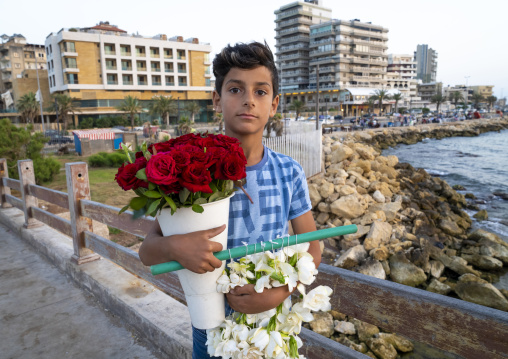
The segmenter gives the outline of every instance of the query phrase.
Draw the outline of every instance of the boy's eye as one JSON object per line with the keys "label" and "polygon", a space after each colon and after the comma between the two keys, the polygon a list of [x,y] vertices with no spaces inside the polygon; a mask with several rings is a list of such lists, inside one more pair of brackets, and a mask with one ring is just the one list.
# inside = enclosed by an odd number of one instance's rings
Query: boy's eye
{"label": "boy's eye", "polygon": [[235,94],[240,92],[240,89],[238,88],[230,88],[229,91],[230,92]]}
{"label": "boy's eye", "polygon": [[256,94],[263,96],[267,94],[267,92],[263,90],[258,90],[257,89]]}

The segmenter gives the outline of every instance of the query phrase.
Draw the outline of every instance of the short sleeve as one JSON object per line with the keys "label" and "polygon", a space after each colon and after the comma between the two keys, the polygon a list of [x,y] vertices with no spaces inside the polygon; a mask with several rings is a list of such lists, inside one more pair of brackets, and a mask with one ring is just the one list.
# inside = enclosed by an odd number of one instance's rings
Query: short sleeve
{"label": "short sleeve", "polygon": [[307,212],[312,209],[309,193],[308,186],[305,174],[301,166],[295,161],[293,168],[293,191],[291,197],[289,213],[288,219],[291,220],[298,217],[303,214]]}

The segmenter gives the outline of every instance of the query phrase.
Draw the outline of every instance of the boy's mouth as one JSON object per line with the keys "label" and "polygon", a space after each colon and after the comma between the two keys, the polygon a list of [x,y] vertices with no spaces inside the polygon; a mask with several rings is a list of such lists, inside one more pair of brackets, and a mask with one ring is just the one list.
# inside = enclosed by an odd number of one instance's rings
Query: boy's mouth
{"label": "boy's mouth", "polygon": [[257,118],[256,116],[248,113],[244,113],[237,115],[242,118],[249,119],[253,119]]}

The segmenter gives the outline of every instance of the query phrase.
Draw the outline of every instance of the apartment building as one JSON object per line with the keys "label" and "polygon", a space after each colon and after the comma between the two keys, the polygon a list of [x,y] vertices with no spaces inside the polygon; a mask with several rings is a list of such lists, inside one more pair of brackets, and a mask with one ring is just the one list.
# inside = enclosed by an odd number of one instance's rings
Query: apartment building
{"label": "apartment building", "polygon": [[418,95],[421,99],[421,101],[425,104],[429,104],[431,103],[431,99],[434,95],[443,93],[442,88],[443,90],[442,83],[440,82],[433,82],[431,83],[427,83],[419,84],[418,87]]}
{"label": "apartment building", "polygon": [[[2,36],[3,43],[0,46],[0,93],[10,92],[12,98],[14,102],[14,109],[20,97],[29,92],[36,93],[38,89],[36,78],[36,72],[39,72],[39,77],[42,82],[47,82],[47,69],[45,49],[43,45],[29,44],[24,36],[20,34],[15,34],[11,36]],[[0,110],[6,109],[5,102],[0,100]],[[49,95],[46,94],[44,100],[49,100]],[[32,81],[26,79],[36,79]],[[16,84],[19,80],[20,84]]]}
{"label": "apartment building", "polygon": [[412,108],[413,102],[417,103],[421,100],[417,95],[417,87],[418,81],[416,78],[416,63],[414,60],[412,55],[406,54],[388,54],[388,62],[386,78],[386,88],[395,90],[402,94],[402,101],[399,101],[399,107]]}
{"label": "apartment building", "polygon": [[276,37],[276,61],[280,71],[281,77],[280,87],[281,91],[287,92],[307,89],[309,85],[309,59],[310,29],[311,25],[318,24],[331,19],[331,9],[321,6],[321,1],[317,0],[306,0],[302,2],[294,2],[287,5],[283,6],[274,12],[276,16]]}
{"label": "apartment building", "polygon": [[469,89],[472,90],[473,93],[478,93],[484,97],[485,99],[490,96],[493,96],[493,85],[480,85],[478,86],[470,86]]}
{"label": "apartment building", "polygon": [[461,102],[467,103],[471,103],[472,99],[473,90],[465,85],[456,85],[454,86],[449,86],[443,87],[443,95],[446,99],[450,100],[450,96],[455,92],[459,92],[462,96],[463,100],[459,101],[458,105],[459,104],[463,103]]}
{"label": "apartment building", "polygon": [[206,121],[212,114],[211,109],[212,77],[210,56],[211,46],[206,43],[200,43],[196,37],[185,40],[180,36],[168,38],[165,34],[152,37],[130,34],[107,22],[102,22],[95,26],[87,28],[62,29],[57,33],[51,33],[46,39],[45,45],[48,65],[49,85],[51,93],[64,93],[80,101],[80,117],[85,116],[117,113],[115,109],[127,95],[138,97],[145,108],[153,96],[164,95],[179,99],[180,106],[184,106],[183,101],[196,101],[210,111],[203,111],[195,121]]}
{"label": "apartment building", "polygon": [[414,53],[414,60],[417,64],[417,79],[421,80],[423,83],[427,83],[436,82],[437,76],[437,61],[438,53],[426,44],[417,45],[417,49]]}

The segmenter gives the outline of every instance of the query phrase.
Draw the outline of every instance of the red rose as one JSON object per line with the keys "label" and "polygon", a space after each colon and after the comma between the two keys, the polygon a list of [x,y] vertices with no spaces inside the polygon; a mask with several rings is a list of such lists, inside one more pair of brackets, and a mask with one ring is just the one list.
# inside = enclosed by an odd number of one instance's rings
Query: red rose
{"label": "red rose", "polygon": [[[231,180],[239,180],[246,177],[246,161],[244,155],[243,157],[238,153],[230,153],[216,164],[214,176],[216,179]],[[241,154],[243,155],[243,151]]]}
{"label": "red rose", "polygon": [[141,151],[139,151],[135,153],[135,158],[137,159],[143,157],[144,157],[143,152]]}
{"label": "red rose", "polygon": [[183,189],[183,188],[178,181],[172,184],[168,185],[161,185],[159,186],[162,191],[166,194],[168,195],[177,193]]}
{"label": "red rose", "polygon": [[210,156],[209,154],[204,152],[204,149],[200,148],[200,147],[188,144],[188,145],[183,146],[177,148],[181,151],[188,153],[190,157],[190,163],[200,163],[206,165],[206,167],[210,167],[208,166]]}
{"label": "red rose", "polygon": [[172,156],[175,161],[177,169],[181,172],[181,170],[191,163],[191,157],[189,153],[185,151],[180,148],[176,148],[171,151]]}
{"label": "red rose", "polygon": [[225,147],[223,148],[228,148],[232,145],[238,145],[241,143],[238,139],[220,134],[214,137],[214,141],[216,146]]}
{"label": "red rose", "polygon": [[148,162],[146,168],[146,174],[149,181],[158,185],[169,185],[174,183],[177,179],[177,170],[176,163],[171,154],[167,152],[164,152],[159,154],[153,155]]}
{"label": "red rose", "polygon": [[141,184],[147,182],[142,181],[135,177],[137,172],[141,168],[139,168],[138,164],[134,163],[132,164],[123,164],[118,170],[117,174],[115,175],[115,179],[121,188],[125,191],[133,189],[137,189],[139,187],[143,185]]}
{"label": "red rose", "polygon": [[209,185],[212,180],[209,172],[204,164],[200,163],[195,163],[193,162],[183,170],[180,180],[180,184],[191,192],[196,192],[213,193]]}
{"label": "red rose", "polygon": [[149,145],[147,149],[148,149],[149,152],[153,154],[153,148],[155,148],[157,153],[166,152],[170,151],[171,149],[175,147],[176,141],[175,139],[170,139],[170,140],[153,144]]}
{"label": "red rose", "polygon": [[[227,150],[221,147],[212,147],[208,149],[207,150],[207,155],[209,156],[208,163],[210,167],[211,167],[221,160],[223,157],[227,156],[228,152]],[[211,169],[210,170],[213,174],[214,170]]]}
{"label": "red rose", "polygon": [[178,145],[178,146],[181,145],[189,144],[194,145],[198,137],[200,137],[199,135],[193,134],[188,134],[177,137],[175,140],[175,146]]}
{"label": "red rose", "polygon": [[212,136],[214,135],[209,135],[206,137],[201,137],[197,138],[194,144],[199,147],[202,148],[206,148],[207,150],[215,145],[215,142]]}

